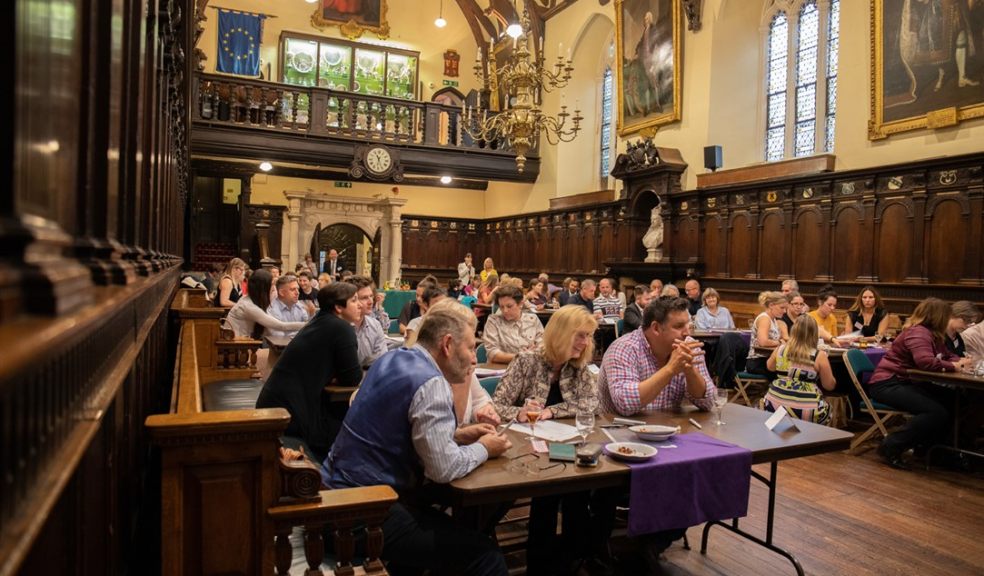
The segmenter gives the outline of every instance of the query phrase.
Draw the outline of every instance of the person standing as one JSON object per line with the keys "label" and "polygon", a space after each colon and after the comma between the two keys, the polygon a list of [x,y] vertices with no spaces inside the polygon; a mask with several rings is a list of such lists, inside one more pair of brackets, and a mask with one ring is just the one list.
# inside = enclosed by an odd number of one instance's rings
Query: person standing
{"label": "person standing", "polygon": [[475,275],[475,269],[472,262],[472,253],[466,253],[464,257],[464,261],[458,264],[457,268],[458,278],[462,286],[466,286],[470,284],[472,279]]}
{"label": "person standing", "polygon": [[338,258],[338,253],[334,248],[329,251],[328,259],[324,263],[322,272],[328,273],[333,281],[339,281],[344,270],[344,268],[341,262]]}

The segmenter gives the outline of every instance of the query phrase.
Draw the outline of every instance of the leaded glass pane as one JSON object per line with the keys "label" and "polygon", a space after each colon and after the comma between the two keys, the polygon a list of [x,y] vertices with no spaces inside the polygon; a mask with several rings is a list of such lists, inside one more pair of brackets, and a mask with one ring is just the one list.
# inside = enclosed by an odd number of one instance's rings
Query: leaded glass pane
{"label": "leaded glass pane", "polygon": [[839,45],[839,0],[832,0],[830,7],[830,13],[828,23],[828,33],[827,42],[828,46],[827,69],[827,76],[835,76],[837,73]]}
{"label": "leaded glass pane", "polygon": [[835,125],[835,119],[834,115],[829,115],[826,117],[825,138],[825,152],[832,152],[834,147]]}
{"label": "leaded glass pane", "polygon": [[837,82],[837,77],[834,76],[827,79],[827,114],[833,114],[836,112]]}
{"label": "leaded glass pane", "polygon": [[612,94],[613,92],[613,76],[612,71],[609,67],[605,72],[602,85],[602,122],[600,128],[600,175],[603,179],[607,177],[610,169],[611,147],[611,125],[613,102]]}
{"label": "leaded glass pane", "polygon": [[797,123],[796,127],[795,142],[795,154],[797,157],[811,155],[814,151],[815,123],[812,119],[808,121]]}
{"label": "leaded glass pane", "polygon": [[817,76],[817,56],[818,48],[815,46],[805,48],[801,48],[798,54],[797,84],[800,85],[816,82]]}
{"label": "leaded glass pane", "polygon": [[797,94],[796,121],[801,122],[816,118],[816,84],[810,84],[797,88]]}
{"label": "leaded glass pane", "polygon": [[766,161],[773,161],[782,160],[784,156],[784,146],[785,134],[784,127],[770,128],[767,133],[767,140]]}
{"label": "leaded glass pane", "polygon": [[786,107],[786,94],[783,92],[778,94],[769,96],[768,115],[768,127],[771,128],[785,125]]}

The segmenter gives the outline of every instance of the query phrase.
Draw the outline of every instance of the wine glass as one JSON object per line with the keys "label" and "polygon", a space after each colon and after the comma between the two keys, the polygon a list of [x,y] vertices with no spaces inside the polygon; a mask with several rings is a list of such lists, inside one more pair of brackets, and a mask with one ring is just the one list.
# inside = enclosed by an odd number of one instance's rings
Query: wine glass
{"label": "wine glass", "polygon": [[724,405],[728,403],[728,390],[723,388],[717,388],[714,399],[714,405],[716,418],[715,425],[719,426],[727,423],[721,420],[721,416]]}
{"label": "wine glass", "polygon": [[535,439],[535,423],[539,418],[544,408],[543,402],[537,398],[531,397],[526,399],[523,410],[525,411],[528,421],[530,425],[531,433],[528,439],[532,441]]}
{"label": "wine glass", "polygon": [[587,436],[593,431],[595,420],[594,410],[580,409],[576,413],[576,427],[582,438],[582,444],[586,443]]}

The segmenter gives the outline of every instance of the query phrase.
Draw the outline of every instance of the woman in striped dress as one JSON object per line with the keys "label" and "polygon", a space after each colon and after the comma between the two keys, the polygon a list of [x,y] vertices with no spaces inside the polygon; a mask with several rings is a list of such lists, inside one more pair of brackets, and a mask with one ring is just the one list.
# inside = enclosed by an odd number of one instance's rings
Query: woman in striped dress
{"label": "woman in striped dress", "polygon": [[793,326],[789,342],[778,347],[767,360],[768,369],[777,373],[763,401],[765,410],[772,412],[782,409],[787,410],[791,416],[820,424],[827,424],[829,419],[829,407],[823,397],[822,390],[832,391],[837,386],[826,351],[817,350],[818,330],[816,321],[808,315],[803,314],[797,319]]}

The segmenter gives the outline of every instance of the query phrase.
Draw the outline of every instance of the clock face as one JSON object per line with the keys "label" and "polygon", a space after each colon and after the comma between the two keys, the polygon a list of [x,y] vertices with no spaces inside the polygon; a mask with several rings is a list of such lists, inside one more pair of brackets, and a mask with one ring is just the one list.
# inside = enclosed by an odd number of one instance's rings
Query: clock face
{"label": "clock face", "polygon": [[372,172],[378,174],[386,172],[392,166],[392,158],[388,149],[376,147],[369,150],[366,155],[365,162],[366,167]]}

